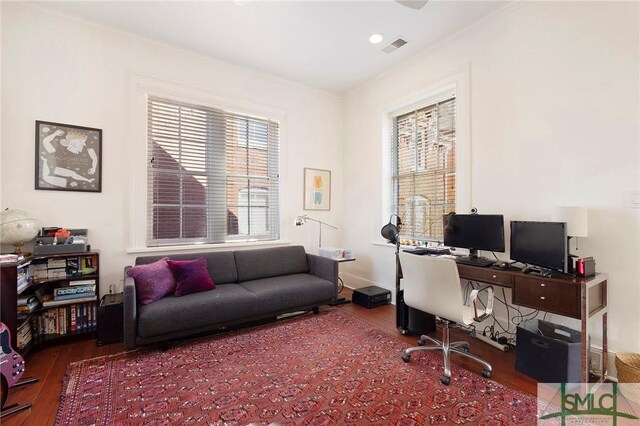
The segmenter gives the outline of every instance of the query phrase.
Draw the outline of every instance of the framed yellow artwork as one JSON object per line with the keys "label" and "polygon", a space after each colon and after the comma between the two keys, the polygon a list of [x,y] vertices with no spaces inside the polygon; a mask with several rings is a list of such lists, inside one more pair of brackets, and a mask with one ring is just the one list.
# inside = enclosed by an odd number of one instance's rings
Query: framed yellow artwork
{"label": "framed yellow artwork", "polygon": [[331,206],[331,171],[327,170],[314,169],[310,168],[304,168],[304,210],[330,210]]}

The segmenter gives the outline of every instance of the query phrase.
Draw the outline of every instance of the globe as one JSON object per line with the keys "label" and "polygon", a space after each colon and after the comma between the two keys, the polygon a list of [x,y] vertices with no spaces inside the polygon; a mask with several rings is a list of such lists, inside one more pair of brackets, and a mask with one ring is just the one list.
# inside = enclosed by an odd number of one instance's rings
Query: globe
{"label": "globe", "polygon": [[32,214],[23,210],[15,209],[6,209],[0,213],[0,242],[3,244],[9,244],[16,247],[16,253],[20,252],[19,247],[35,238],[38,233],[38,223]]}

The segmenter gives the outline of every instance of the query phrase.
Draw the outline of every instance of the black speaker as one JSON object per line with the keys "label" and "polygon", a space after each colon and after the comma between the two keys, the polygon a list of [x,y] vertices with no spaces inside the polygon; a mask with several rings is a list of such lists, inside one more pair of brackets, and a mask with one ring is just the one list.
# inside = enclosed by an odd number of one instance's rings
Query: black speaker
{"label": "black speaker", "polygon": [[102,297],[100,304],[97,311],[97,344],[99,345],[119,342],[123,341],[123,293],[109,294]]}
{"label": "black speaker", "polygon": [[427,334],[436,330],[436,323],[435,316],[407,306],[404,301],[404,290],[400,290],[397,295],[396,302],[396,315],[397,327],[401,332],[402,334],[417,335]]}

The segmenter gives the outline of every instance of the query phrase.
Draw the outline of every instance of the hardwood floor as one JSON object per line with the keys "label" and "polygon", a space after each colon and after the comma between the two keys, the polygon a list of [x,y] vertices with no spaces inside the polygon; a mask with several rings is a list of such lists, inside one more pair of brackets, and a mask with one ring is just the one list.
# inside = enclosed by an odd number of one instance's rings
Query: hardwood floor
{"label": "hardwood floor", "polygon": [[[39,377],[39,382],[10,390],[7,405],[14,403],[33,403],[33,408],[8,417],[2,420],[3,426],[27,425],[31,426],[54,425],[64,374],[69,364],[82,360],[121,352],[125,350],[121,343],[101,346],[97,346],[95,339],[84,339],[39,349],[29,354],[26,360],[27,370],[24,377]],[[493,367],[493,380],[505,385],[535,395],[537,382],[533,379],[515,370],[515,352],[503,352],[458,330],[452,330],[452,340],[468,340],[471,345],[471,352],[488,361]],[[367,309],[351,303],[334,308],[346,311],[375,327],[376,327],[407,342],[407,347],[416,345],[417,336],[403,336],[397,330],[395,324],[395,306],[389,305],[373,309]],[[475,363],[467,362],[455,356],[452,363],[462,365],[472,371],[480,372],[481,368]],[[345,289],[341,295],[351,300],[351,290]],[[440,339],[440,328],[432,336]]]}

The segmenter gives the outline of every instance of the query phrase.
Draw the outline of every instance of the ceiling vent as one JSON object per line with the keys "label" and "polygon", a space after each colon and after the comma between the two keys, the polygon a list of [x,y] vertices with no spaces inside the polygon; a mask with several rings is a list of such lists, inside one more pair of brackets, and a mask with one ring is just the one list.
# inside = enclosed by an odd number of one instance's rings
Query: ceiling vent
{"label": "ceiling vent", "polygon": [[386,53],[391,53],[395,51],[408,43],[406,40],[401,37],[398,37],[397,39],[381,50]]}

